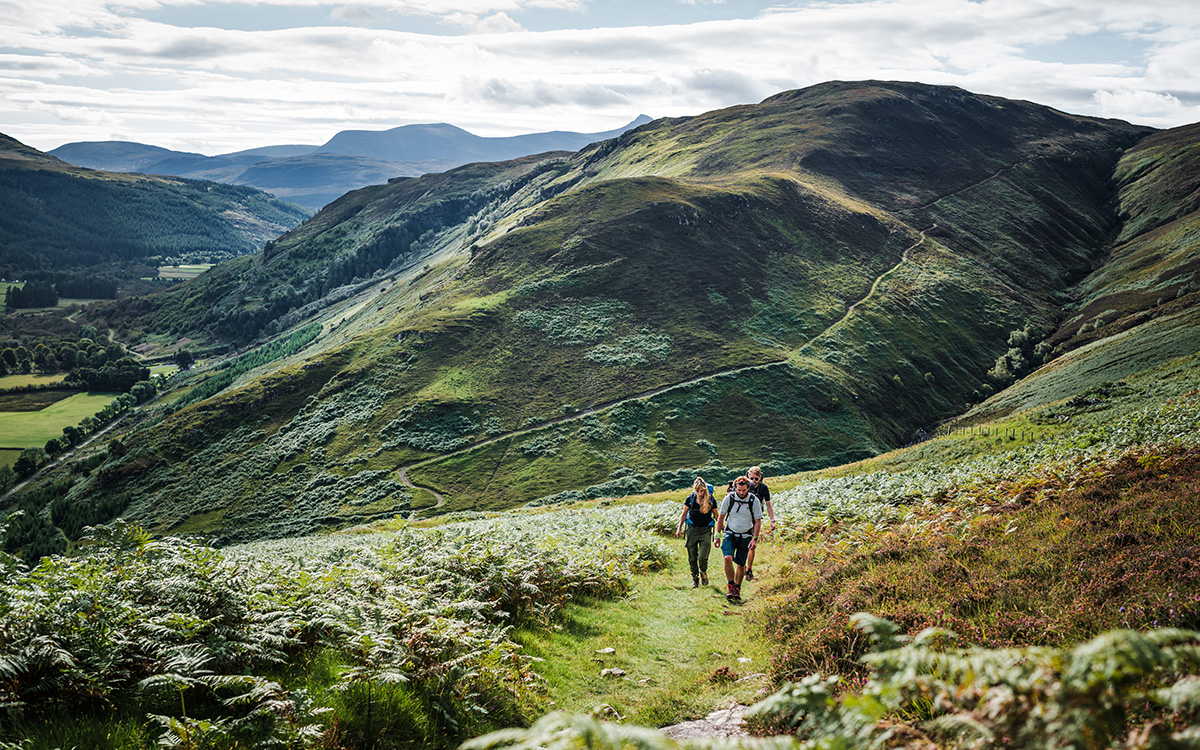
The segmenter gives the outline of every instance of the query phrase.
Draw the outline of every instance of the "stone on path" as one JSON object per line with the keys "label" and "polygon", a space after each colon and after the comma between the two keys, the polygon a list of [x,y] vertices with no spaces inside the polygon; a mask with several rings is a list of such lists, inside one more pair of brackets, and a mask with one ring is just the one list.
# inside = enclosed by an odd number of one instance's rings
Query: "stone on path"
{"label": "stone on path", "polygon": [[739,737],[748,736],[743,723],[743,716],[748,706],[735,704],[727,708],[714,711],[703,719],[678,724],[662,728],[663,733],[675,740],[721,737]]}

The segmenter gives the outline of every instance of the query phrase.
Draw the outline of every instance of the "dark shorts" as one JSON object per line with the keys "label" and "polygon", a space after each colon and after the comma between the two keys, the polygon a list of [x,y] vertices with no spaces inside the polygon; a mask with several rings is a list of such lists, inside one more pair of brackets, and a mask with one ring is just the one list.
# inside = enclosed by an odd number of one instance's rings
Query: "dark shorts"
{"label": "dark shorts", "polygon": [[748,556],[750,542],[752,538],[752,534],[737,535],[725,530],[721,547],[724,556],[728,557],[732,557],[734,563],[739,566],[744,566]]}

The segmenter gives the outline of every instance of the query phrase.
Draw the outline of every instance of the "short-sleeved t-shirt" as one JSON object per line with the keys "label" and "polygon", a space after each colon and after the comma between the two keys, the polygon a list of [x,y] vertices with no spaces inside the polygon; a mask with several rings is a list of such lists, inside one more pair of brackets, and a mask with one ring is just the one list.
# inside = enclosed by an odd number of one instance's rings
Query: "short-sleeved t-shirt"
{"label": "short-sleeved t-shirt", "polygon": [[752,532],[754,527],[754,521],[761,518],[763,514],[763,506],[757,495],[748,492],[745,499],[739,498],[735,492],[730,492],[721,503],[720,513],[727,518],[724,525],[727,530],[737,534],[746,534]]}
{"label": "short-sleeved t-shirt", "polygon": [[761,481],[757,485],[750,488],[750,492],[758,496],[764,507],[767,503],[771,502],[770,492],[765,482]]}
{"label": "short-sleeved t-shirt", "polygon": [[709,493],[710,501],[710,508],[708,513],[701,513],[699,509],[699,501],[694,491],[685,501],[685,505],[688,509],[687,523],[697,528],[709,528],[715,524],[715,515],[717,508],[717,504],[710,489]]}

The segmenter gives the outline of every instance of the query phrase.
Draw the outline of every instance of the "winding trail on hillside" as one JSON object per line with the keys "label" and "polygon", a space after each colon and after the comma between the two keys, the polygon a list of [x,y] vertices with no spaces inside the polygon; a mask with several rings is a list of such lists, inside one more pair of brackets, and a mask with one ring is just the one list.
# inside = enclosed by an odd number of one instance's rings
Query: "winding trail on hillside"
{"label": "winding trail on hillside", "polygon": [[[408,464],[397,469],[398,481],[413,489],[423,489],[433,494],[438,502],[429,510],[436,510],[444,505],[445,499],[434,487],[416,483],[407,475],[410,470],[473,451],[483,447],[569,422],[634,401],[645,400],[707,380],[787,364],[791,357],[752,365],[724,369],[636,394],[596,404],[573,414],[553,418],[529,427],[502,433],[481,441],[475,442],[455,450]],[[864,297],[849,306],[843,316],[825,328],[795,350],[802,350],[841,323],[862,303],[875,294],[881,281],[890,273],[909,259],[910,253],[924,242],[926,230],[922,230],[917,241],[904,250],[899,261],[875,279]]]}
{"label": "winding trail on hillside", "polygon": [[[423,489],[434,495],[437,504],[425,510],[436,510],[445,504],[445,498],[433,487],[415,483],[408,475],[409,471],[449,458],[461,455],[506,440],[569,422],[634,401],[650,399],[673,390],[687,387],[706,380],[787,364],[792,357],[752,365],[731,368],[710,373],[648,391],[597,404],[576,413],[549,419],[536,425],[499,434],[452,451],[404,465],[396,470],[398,481],[412,489]],[[909,260],[912,252],[926,241],[926,233],[938,227],[936,222],[919,231],[918,239],[904,250],[898,262],[877,276],[863,297],[850,305],[842,316],[792,351],[800,352],[843,323],[863,303],[875,295],[884,279]],[[1020,166],[1039,159],[1064,156],[1061,153],[1033,156],[1003,167],[990,175],[950,193],[941,196],[925,204],[906,210],[907,213],[927,210],[943,200],[949,199],[996,179]],[[1073,156],[1077,151],[1070,151],[1065,157]]]}

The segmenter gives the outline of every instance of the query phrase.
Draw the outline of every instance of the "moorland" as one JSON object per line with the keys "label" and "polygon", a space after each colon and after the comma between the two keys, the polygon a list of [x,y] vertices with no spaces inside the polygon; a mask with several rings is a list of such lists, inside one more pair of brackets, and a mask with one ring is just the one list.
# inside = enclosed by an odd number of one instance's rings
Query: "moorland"
{"label": "moorland", "polygon": [[[1161,131],[948,88],[895,82],[833,82],[694,117],[657,120],[584,149],[472,164],[352,191],[266,244],[164,289],[7,321],[16,370],[33,373],[74,357],[62,388],[112,383],[106,415],[62,435],[75,452],[61,462],[35,445],[12,475],[40,473],[7,501],[0,614],[0,733],[20,747],[456,747],[676,747],[652,730],[731,703],[754,704],[746,724],[778,747],[1186,747],[1197,737],[1200,604],[1196,509],[1198,454],[1200,126]],[[754,463],[765,467],[778,520],[743,606],[727,602],[719,585],[692,590],[674,533],[685,488],[697,474],[720,485]],[[6,397],[35,414],[65,400],[30,382]],[[170,360],[180,369],[152,380],[145,365]]]}

